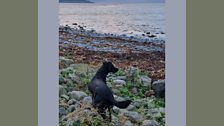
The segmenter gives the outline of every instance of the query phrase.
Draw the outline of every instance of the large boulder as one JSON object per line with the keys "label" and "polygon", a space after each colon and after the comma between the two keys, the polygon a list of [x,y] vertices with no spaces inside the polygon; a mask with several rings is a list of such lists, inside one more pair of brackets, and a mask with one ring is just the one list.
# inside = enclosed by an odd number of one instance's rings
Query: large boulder
{"label": "large boulder", "polygon": [[153,91],[154,90],[156,98],[157,97],[165,97],[165,80],[160,80],[153,82],[152,87]]}

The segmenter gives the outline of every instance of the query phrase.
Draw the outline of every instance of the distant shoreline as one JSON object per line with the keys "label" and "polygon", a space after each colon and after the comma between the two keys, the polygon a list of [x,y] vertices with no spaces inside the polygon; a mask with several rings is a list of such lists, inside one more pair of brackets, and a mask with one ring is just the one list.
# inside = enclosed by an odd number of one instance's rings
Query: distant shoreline
{"label": "distant shoreline", "polygon": [[87,0],[59,0],[59,3],[95,3]]}

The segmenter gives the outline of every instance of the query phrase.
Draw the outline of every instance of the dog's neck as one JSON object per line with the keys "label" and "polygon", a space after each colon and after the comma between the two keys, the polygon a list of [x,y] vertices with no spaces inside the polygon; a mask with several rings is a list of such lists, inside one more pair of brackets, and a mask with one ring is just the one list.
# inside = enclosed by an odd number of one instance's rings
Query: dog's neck
{"label": "dog's neck", "polygon": [[106,78],[109,72],[102,66],[97,72],[95,76],[93,77],[101,80],[106,84]]}

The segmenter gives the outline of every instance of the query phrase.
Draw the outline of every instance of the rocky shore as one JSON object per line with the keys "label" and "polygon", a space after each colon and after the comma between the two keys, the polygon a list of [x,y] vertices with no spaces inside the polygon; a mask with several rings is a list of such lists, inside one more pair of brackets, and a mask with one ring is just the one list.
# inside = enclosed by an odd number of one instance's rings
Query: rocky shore
{"label": "rocky shore", "polygon": [[101,63],[103,59],[107,58],[111,60],[118,67],[124,70],[128,67],[133,66],[137,67],[141,70],[150,72],[152,78],[156,80],[161,79],[165,79],[165,42],[161,40],[162,41],[155,40],[155,41],[145,38],[130,37],[122,35],[106,34],[97,33],[96,31],[92,30],[85,30],[86,27],[75,24],[74,28],[67,26],[60,26],[59,31],[59,55],[72,59],[76,63],[83,63],[92,64],[96,65]]}
{"label": "rocky shore", "polygon": [[[165,126],[165,100],[164,96],[165,90],[165,42],[150,41],[146,39],[108,34],[100,34],[93,30],[85,30],[85,27],[76,25],[72,28],[67,26],[61,26],[59,29],[59,67],[60,71],[59,78],[59,118],[60,126]],[[91,95],[87,88],[87,85],[90,81],[105,58],[112,61],[119,69],[118,73],[110,74],[107,78],[107,85],[113,90],[116,100],[132,99],[133,101],[129,107],[125,109],[120,109],[113,106],[112,122],[108,122],[103,119],[91,105],[92,100]]]}

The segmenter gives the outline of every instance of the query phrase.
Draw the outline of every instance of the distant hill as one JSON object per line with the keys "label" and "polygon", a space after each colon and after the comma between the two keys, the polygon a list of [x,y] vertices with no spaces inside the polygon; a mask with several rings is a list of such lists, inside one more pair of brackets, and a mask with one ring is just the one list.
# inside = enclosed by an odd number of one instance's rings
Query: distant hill
{"label": "distant hill", "polygon": [[165,3],[165,0],[91,0],[92,2],[97,3]]}
{"label": "distant hill", "polygon": [[93,2],[86,0],[59,0],[59,3],[93,3]]}

